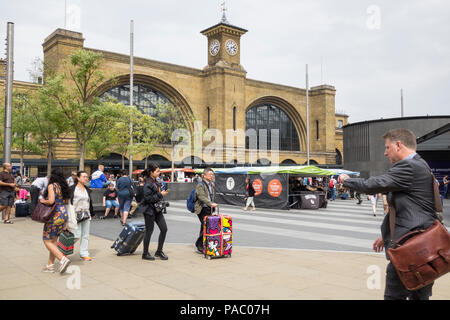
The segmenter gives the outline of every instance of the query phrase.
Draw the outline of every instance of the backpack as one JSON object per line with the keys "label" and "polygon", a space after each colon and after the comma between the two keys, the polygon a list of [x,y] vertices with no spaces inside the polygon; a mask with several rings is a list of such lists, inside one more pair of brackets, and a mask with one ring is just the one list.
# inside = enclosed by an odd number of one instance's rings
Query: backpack
{"label": "backpack", "polygon": [[[195,213],[195,209],[196,193],[196,188],[194,188],[191,192],[187,200],[187,208],[191,213]],[[201,182],[198,184],[202,184]]]}
{"label": "backpack", "polygon": [[330,180],[329,185],[330,188],[333,188],[334,186],[334,181],[332,180]]}

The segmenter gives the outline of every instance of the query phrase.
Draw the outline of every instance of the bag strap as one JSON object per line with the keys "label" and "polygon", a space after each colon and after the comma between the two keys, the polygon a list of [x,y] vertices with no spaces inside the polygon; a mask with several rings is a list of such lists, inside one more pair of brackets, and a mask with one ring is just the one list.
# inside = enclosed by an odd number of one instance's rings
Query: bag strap
{"label": "bag strap", "polygon": [[[392,195],[391,200],[389,204],[389,211],[390,233],[390,247],[395,249],[396,244],[394,243],[395,223],[396,218],[395,199],[395,195],[393,192]],[[439,184],[436,179],[431,169],[424,159],[420,159],[426,166],[430,171],[432,179],[433,190],[434,196],[434,204],[435,212],[442,212],[443,209],[440,197],[439,188]],[[435,217],[438,219],[439,221],[439,217]]]}

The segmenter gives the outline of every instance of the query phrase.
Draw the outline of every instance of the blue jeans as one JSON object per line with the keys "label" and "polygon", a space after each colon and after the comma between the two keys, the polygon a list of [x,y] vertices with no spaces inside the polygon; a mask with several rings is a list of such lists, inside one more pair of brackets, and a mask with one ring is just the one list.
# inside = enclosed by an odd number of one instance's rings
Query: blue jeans
{"label": "blue jeans", "polygon": [[120,203],[119,210],[122,214],[122,212],[127,212],[129,213],[130,211],[132,199],[130,198],[122,198],[119,196],[118,198]]}
{"label": "blue jeans", "polygon": [[75,239],[80,239],[80,257],[88,257],[89,255],[88,249],[89,243],[90,223],[90,219],[87,219],[77,224],[78,228],[73,232],[74,234]]}
{"label": "blue jeans", "polygon": [[335,188],[333,187],[331,190],[331,200],[334,201],[335,200],[336,192]]}
{"label": "blue jeans", "polygon": [[105,203],[107,208],[111,208],[113,205],[115,208],[119,208],[120,207],[119,203],[115,200],[106,200]]}
{"label": "blue jeans", "polygon": [[444,192],[443,197],[447,199],[448,199],[448,195],[449,191],[448,193],[449,189],[449,185],[447,184],[445,185],[444,186]]}

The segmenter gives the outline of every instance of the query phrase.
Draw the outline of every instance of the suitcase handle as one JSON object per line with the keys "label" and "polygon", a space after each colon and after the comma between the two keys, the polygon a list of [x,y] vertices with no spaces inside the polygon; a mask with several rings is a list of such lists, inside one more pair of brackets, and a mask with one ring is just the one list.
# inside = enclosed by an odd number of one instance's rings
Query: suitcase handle
{"label": "suitcase handle", "polygon": [[[217,207],[217,214],[221,214],[219,212],[219,206],[217,205],[216,209]],[[211,208],[211,215],[213,215],[213,211],[214,209],[212,206]]]}

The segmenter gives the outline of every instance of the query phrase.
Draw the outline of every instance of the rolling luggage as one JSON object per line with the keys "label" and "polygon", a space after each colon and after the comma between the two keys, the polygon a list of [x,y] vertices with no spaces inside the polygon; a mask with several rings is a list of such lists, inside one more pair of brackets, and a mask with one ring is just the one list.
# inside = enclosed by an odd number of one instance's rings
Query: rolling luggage
{"label": "rolling luggage", "polygon": [[26,202],[17,202],[15,205],[15,217],[25,217],[30,215],[30,203]]}
{"label": "rolling luggage", "polygon": [[123,229],[119,235],[118,239],[114,242],[111,248],[113,248],[117,251],[117,255],[120,256],[126,254],[130,254],[134,253],[142,241],[144,237],[145,233],[145,223],[142,221],[134,221],[126,224]]}
{"label": "rolling luggage", "polygon": [[300,196],[301,200],[300,207],[302,209],[319,209],[320,204],[319,197],[318,195],[314,194],[301,194]]}
{"label": "rolling luggage", "polygon": [[231,257],[232,249],[232,220],[231,216],[221,215],[216,215],[214,216],[206,216],[204,222],[203,229],[204,227],[203,238],[203,247],[204,257],[208,259],[222,257]]}

